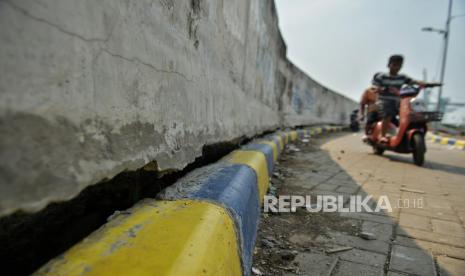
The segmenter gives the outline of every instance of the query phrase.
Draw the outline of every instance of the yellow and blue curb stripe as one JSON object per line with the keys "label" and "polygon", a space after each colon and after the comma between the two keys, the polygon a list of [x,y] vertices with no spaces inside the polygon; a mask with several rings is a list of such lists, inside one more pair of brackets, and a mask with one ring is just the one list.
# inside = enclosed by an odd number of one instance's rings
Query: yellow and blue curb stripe
{"label": "yellow and blue curb stripe", "polygon": [[82,241],[60,256],[52,260],[36,272],[37,275],[198,275],[250,275],[254,248],[259,222],[261,205],[268,188],[274,165],[285,145],[308,135],[338,131],[342,127],[315,127],[276,133],[256,141],[232,152],[216,163],[193,171],[162,192],[157,200],[151,199],[144,200],[125,212],[120,214]]}
{"label": "yellow and blue curb stripe", "polygon": [[460,149],[465,150],[465,140],[460,140],[452,138],[444,137],[431,134],[433,135],[429,135],[429,138],[432,142],[437,143],[444,145],[448,145],[456,147]]}

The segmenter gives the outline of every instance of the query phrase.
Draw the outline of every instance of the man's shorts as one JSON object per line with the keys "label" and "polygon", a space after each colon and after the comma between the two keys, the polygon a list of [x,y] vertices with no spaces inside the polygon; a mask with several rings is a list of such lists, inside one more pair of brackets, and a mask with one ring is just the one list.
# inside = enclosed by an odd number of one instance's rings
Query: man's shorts
{"label": "man's shorts", "polygon": [[372,111],[367,114],[367,125],[370,125],[376,122],[377,121],[378,121],[379,116],[378,111]]}
{"label": "man's shorts", "polygon": [[399,107],[399,101],[400,103],[399,97],[387,95],[386,96],[382,95],[380,95],[378,99],[377,104],[379,108],[379,113],[382,119],[389,117],[391,118],[395,117],[398,113]]}

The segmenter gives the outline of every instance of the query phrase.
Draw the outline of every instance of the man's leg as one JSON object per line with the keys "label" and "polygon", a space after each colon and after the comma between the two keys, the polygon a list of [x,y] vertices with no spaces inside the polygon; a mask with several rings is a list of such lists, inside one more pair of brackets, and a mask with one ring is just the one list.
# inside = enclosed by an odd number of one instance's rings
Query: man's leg
{"label": "man's leg", "polygon": [[365,132],[365,137],[369,134],[370,126],[371,128],[370,123],[370,119],[371,113],[369,112],[367,112],[366,117]]}
{"label": "man's leg", "polygon": [[396,112],[396,108],[397,108],[395,99],[386,98],[382,100],[382,111],[383,119],[382,123],[381,136],[382,134],[381,142],[388,142],[387,135],[386,135],[391,122],[392,117],[395,116]]}
{"label": "man's leg", "polygon": [[373,128],[375,123],[379,120],[378,113],[377,111],[372,111],[367,114],[367,118],[365,132],[367,135],[371,134]]}
{"label": "man's leg", "polygon": [[391,122],[391,117],[389,116],[385,116],[387,117],[383,118],[382,124],[382,128],[381,133],[382,137],[386,137],[387,130],[389,126],[390,120]]}
{"label": "man's leg", "polygon": [[367,117],[365,128],[365,134],[368,135],[371,133],[371,129],[374,122],[372,119],[372,117],[373,117],[371,113],[369,113],[368,112]]}

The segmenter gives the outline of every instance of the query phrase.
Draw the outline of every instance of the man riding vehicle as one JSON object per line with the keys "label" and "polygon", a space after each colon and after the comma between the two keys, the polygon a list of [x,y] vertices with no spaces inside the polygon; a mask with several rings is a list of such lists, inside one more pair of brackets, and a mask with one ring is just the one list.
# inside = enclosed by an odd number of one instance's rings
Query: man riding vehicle
{"label": "man riding vehicle", "polygon": [[404,59],[402,55],[392,55],[389,59],[388,63],[389,73],[379,73],[375,74],[372,83],[378,89],[378,97],[377,104],[379,108],[379,112],[382,119],[382,128],[381,133],[382,137],[381,142],[385,143],[389,141],[389,137],[386,136],[388,125],[391,120],[396,117],[398,113],[400,97],[399,92],[402,85],[407,84],[417,84],[417,85],[433,87],[443,85],[439,83],[430,83],[414,80],[404,74],[398,74],[403,64]]}

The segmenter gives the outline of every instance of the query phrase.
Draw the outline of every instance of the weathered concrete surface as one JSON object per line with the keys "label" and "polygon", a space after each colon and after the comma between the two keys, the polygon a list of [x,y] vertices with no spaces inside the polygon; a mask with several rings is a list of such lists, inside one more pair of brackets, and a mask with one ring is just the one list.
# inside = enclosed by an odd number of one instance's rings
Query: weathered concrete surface
{"label": "weathered concrete surface", "polygon": [[[369,205],[373,207],[381,196],[387,196],[393,212],[368,213],[344,212],[333,213],[329,212],[310,213],[299,207],[295,213],[263,214],[257,241],[257,249],[253,266],[268,275],[465,275],[465,185],[465,151],[449,148],[441,145],[429,143],[424,167],[414,166],[411,156],[387,152],[380,156],[371,153],[371,148],[361,142],[361,135],[342,134],[327,139],[313,138],[307,143],[297,142],[298,152],[290,151],[281,155],[272,180],[276,195],[310,195],[314,197],[319,195],[372,196]],[[367,240],[360,237],[362,232],[371,233],[375,239]],[[328,250],[351,246],[350,250],[332,253]]]}
{"label": "weathered concrete surface", "polygon": [[0,216],[21,209],[34,212],[50,202],[72,198],[88,186],[123,171],[139,168],[155,160],[159,170],[181,169],[201,154],[202,146],[245,136],[252,136],[281,127],[317,123],[343,123],[354,105],[352,101],[323,87],[306,76],[286,60],[286,48],[279,31],[273,1],[162,0],[156,1],[129,1],[13,0],[0,2],[0,166]]}
{"label": "weathered concrete surface", "polygon": [[331,91],[310,78],[292,64],[287,62],[286,70],[281,70],[286,77],[287,83],[280,100],[281,104],[280,115],[282,119],[282,123],[287,126],[316,124],[321,123],[332,123],[336,122],[345,123],[349,121],[350,112],[357,107],[354,102],[346,97]]}

